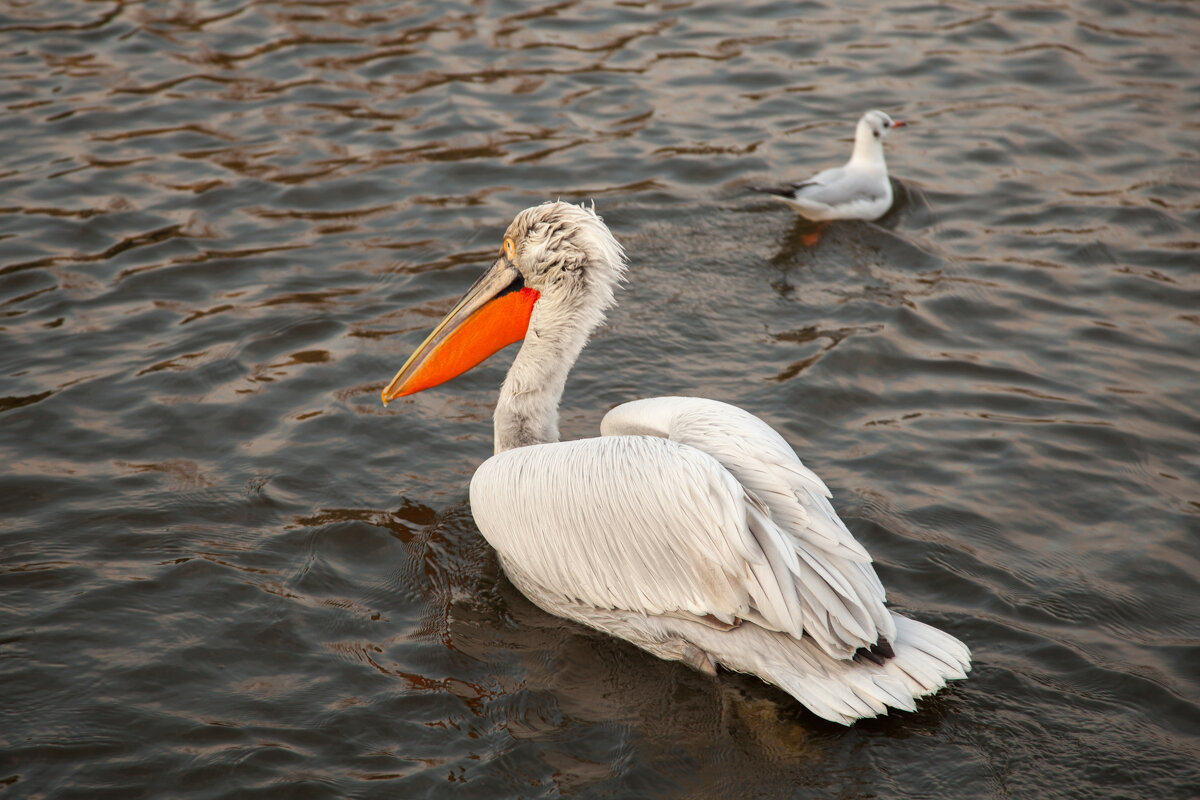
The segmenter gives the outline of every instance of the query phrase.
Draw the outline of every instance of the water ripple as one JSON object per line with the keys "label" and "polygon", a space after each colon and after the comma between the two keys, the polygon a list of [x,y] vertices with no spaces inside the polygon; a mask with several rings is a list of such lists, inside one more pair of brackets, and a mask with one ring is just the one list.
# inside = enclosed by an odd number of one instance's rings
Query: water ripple
{"label": "water ripple", "polygon": [[[1197,279],[1196,10],[1191,3],[926,4],[761,2],[750,6],[569,0],[534,8],[450,2],[147,4],[53,0],[1,10],[0,318],[6,386],[0,401],[0,675],[11,692],[1,714],[0,787],[31,795],[225,796],[231,791],[343,796],[928,796],[1188,796],[1196,783],[1198,514],[1200,283]],[[835,504],[872,553],[895,606],[967,640],[977,659],[971,679],[909,713],[843,730],[819,721],[748,676],[708,678],[543,614],[515,592],[471,521],[465,487],[491,446],[490,415],[505,356],[438,390],[380,407],[381,385],[494,256],[504,227],[519,208],[553,197],[593,201],[629,251],[634,270],[616,308],[573,372],[560,416],[565,437],[595,435],[601,411],[639,395],[690,393],[736,402],[774,424],[833,488]],[[748,195],[747,185],[802,176],[845,160],[854,117],[877,106],[914,123],[887,142],[898,203],[881,221],[831,225],[817,242],[785,207]]]}

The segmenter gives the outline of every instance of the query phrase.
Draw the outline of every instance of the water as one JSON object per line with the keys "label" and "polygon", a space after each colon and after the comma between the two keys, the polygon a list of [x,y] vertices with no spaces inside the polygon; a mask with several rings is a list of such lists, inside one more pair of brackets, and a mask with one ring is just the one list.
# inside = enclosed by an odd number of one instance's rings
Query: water
{"label": "water", "polygon": [[[1200,160],[1200,13],[1191,3],[601,3],[151,3],[54,1],[7,4],[0,13],[0,375],[0,787],[11,797],[839,797],[1191,798],[1200,790],[1200,411]],[[593,436],[605,409],[636,396],[685,392],[734,402],[773,423],[835,491],[835,505],[874,556],[893,605],[968,642],[977,660],[970,678],[908,713],[841,729],[746,676],[709,678],[539,612],[509,585],[473,524],[466,499],[469,475],[491,449],[490,411],[508,355],[445,387],[381,408],[377,392],[490,259],[515,212],[546,199],[594,200],[635,265],[618,307],[575,369],[563,403],[563,436]],[[790,211],[745,187],[841,163],[858,114],[877,106],[913,123],[887,141],[900,202],[879,224],[839,223],[809,249]]]}

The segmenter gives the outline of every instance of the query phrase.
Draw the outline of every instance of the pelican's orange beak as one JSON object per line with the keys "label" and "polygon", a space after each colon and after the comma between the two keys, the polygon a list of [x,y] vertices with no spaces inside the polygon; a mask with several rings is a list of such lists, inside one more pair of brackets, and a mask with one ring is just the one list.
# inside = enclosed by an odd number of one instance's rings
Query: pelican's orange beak
{"label": "pelican's orange beak", "polygon": [[476,282],[458,303],[417,349],[383,391],[382,400],[385,405],[395,398],[413,394],[441,384],[469,370],[503,348],[525,338],[534,305],[541,295],[537,291],[524,286],[523,278],[508,255],[503,255]]}

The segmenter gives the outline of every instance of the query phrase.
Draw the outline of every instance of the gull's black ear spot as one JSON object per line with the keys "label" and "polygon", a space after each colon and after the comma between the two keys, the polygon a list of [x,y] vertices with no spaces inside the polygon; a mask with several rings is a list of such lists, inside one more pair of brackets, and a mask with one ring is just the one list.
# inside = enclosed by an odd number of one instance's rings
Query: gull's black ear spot
{"label": "gull's black ear spot", "polygon": [[873,131],[873,134],[875,138],[879,138],[880,134],[880,132],[878,131]]}

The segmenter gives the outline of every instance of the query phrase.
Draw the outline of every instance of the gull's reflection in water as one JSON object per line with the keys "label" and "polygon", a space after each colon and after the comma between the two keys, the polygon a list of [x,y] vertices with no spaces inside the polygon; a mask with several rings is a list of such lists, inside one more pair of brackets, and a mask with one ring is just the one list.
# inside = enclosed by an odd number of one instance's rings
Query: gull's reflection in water
{"label": "gull's reflection in water", "polygon": [[796,288],[789,276],[792,270],[829,262],[845,261],[845,254],[839,251],[847,251],[858,261],[858,251],[878,251],[881,237],[906,250],[915,246],[906,236],[906,229],[920,230],[936,223],[934,216],[924,192],[917,186],[890,178],[893,190],[893,206],[876,221],[846,220],[817,222],[793,213],[790,227],[766,262],[781,273],[771,283],[772,288],[783,297],[790,297]]}

